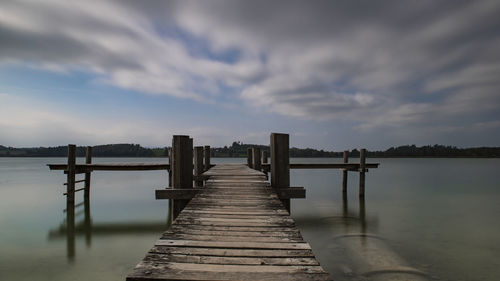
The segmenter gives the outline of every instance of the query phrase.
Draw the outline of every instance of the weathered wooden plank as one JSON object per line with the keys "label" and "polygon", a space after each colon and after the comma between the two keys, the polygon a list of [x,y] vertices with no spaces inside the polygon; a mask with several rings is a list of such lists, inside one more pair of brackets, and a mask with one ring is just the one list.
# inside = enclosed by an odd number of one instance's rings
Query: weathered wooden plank
{"label": "weathered wooden plank", "polygon": [[205,215],[191,216],[188,214],[182,214],[177,218],[180,220],[204,221],[209,222],[221,222],[230,224],[235,223],[273,223],[278,222],[289,223],[293,223],[294,220],[287,216],[271,216],[249,217],[226,217]]}
{"label": "weathered wooden plank", "polygon": [[182,215],[177,218],[176,223],[179,224],[200,224],[217,225],[240,226],[293,226],[294,224],[293,220],[285,216],[280,216],[268,218],[256,218],[252,219],[230,218],[204,217],[200,217],[198,216],[194,218],[189,216]]}
{"label": "weathered wooden plank", "polygon": [[155,246],[148,252],[152,253],[169,254],[196,255],[226,257],[275,257],[279,258],[294,257],[301,257],[305,258],[310,257],[315,257],[311,249],[295,249],[291,250],[277,249],[229,249],[194,247],[181,247],[159,246]]}
{"label": "weathered wooden plank", "polygon": [[192,199],[201,189],[196,188],[184,189],[176,189],[168,188],[170,189],[165,189],[155,190],[155,198],[158,199]]}
{"label": "weathered wooden plank", "polygon": [[165,233],[184,234],[202,235],[223,236],[227,236],[232,237],[236,236],[241,237],[241,236],[248,237],[280,237],[297,238],[301,237],[299,230],[293,231],[292,229],[288,232],[271,231],[263,232],[265,231],[260,232],[238,231],[212,231],[201,229],[194,229],[187,227],[173,227]]}
{"label": "weathered wooden plank", "polygon": [[212,248],[245,249],[291,249],[289,250],[298,249],[311,249],[308,243],[272,243],[250,242],[236,242],[214,241],[207,241],[185,240],[158,239],[155,244],[157,246],[169,246],[198,247]]}
{"label": "weathered wooden plank", "polygon": [[300,198],[305,198],[306,194],[306,192],[304,188],[302,187],[292,187],[288,188],[276,189],[277,196],[281,199]]}
{"label": "weathered wooden plank", "polygon": [[273,243],[284,243],[301,242],[305,241],[300,237],[295,236],[291,237],[267,236],[243,236],[221,235],[203,235],[198,232],[196,234],[176,233],[164,233],[161,239],[181,240],[204,241],[234,242],[250,242]]}
{"label": "weathered wooden plank", "polygon": [[231,209],[221,210],[201,208],[197,209],[190,206],[186,211],[186,216],[193,217],[207,217],[230,218],[247,219],[252,217],[259,218],[264,218],[272,216],[273,217],[283,217],[288,216],[288,213],[284,212],[280,210],[267,210],[263,211],[257,210],[254,211],[248,210],[244,212],[238,209]]}
{"label": "weathered wooden plank", "polygon": [[197,208],[193,206],[188,206],[190,207],[185,208],[183,212],[193,214],[191,215],[202,214],[227,215],[236,216],[266,216],[270,215],[281,216],[289,215],[287,211],[281,210],[270,210],[266,211],[262,210],[248,211],[243,211],[237,208],[224,210],[224,209],[219,210],[217,209],[201,208]]}
{"label": "weathered wooden plank", "polygon": [[233,226],[256,227],[282,227],[287,226],[292,227],[296,225],[292,222],[257,222],[235,221],[208,221],[196,219],[177,219],[174,223],[181,225],[192,225],[215,226]]}
{"label": "weathered wooden plank", "polygon": [[167,263],[189,263],[208,264],[243,265],[316,265],[320,265],[315,258],[307,257],[282,257],[278,258],[274,257],[225,257],[197,255],[166,254],[165,254],[149,253],[144,260],[148,262]]}
{"label": "weathered wooden plank", "polygon": [[[260,267],[269,267],[267,266],[247,266],[249,271],[233,271],[236,270],[242,270],[243,268],[233,268],[227,271],[213,271],[189,270],[185,267],[171,266],[166,266],[161,264],[151,263],[140,263],[128,277],[127,275],[127,281],[146,280],[180,280],[203,281],[214,280],[227,281],[231,280],[246,281],[253,281],[257,280],[266,281],[321,281],[332,280],[328,273],[322,272],[310,272],[307,267],[293,268],[288,271],[284,271],[285,266],[275,266],[271,269],[279,270],[282,267],[281,271],[268,272],[264,271],[260,271]],[[228,267],[231,265],[219,265],[219,267]]]}
{"label": "weathered wooden plank", "polygon": [[234,231],[259,232],[285,232],[296,231],[296,228],[279,226],[274,227],[264,226],[234,226],[236,225],[231,226],[211,225],[187,224],[178,223],[172,225],[172,228],[176,226],[186,228],[196,229],[200,229],[212,231],[212,230],[217,231],[225,231],[229,232]]}
{"label": "weathered wooden plank", "polygon": [[266,273],[301,273],[305,272],[312,273],[324,273],[324,270],[320,266],[312,265],[295,265],[285,266],[263,265],[242,265],[238,264],[234,265],[230,265],[195,263],[185,263],[169,262],[165,264],[146,261],[145,260],[144,264],[157,264],[157,267],[163,265],[167,269],[171,270],[194,271],[217,272],[227,273],[232,272],[244,273],[245,272],[251,273],[255,272]]}
{"label": "weathered wooden plank", "polygon": [[201,193],[196,197],[198,198],[209,199],[219,199],[223,200],[228,199],[240,199],[238,200],[247,199],[257,199],[261,200],[270,199],[275,199],[279,197],[275,194],[269,192],[267,193],[258,194],[252,193],[246,192],[248,193],[225,193],[221,192],[215,193],[203,192],[205,193]]}

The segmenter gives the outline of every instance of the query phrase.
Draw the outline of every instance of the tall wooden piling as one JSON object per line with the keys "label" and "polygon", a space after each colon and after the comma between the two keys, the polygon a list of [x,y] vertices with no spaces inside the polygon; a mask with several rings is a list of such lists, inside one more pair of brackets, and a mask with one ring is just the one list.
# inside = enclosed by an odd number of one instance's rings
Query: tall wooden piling
{"label": "tall wooden piling", "polygon": [[261,152],[260,148],[256,147],[252,148],[253,168],[254,169],[259,171],[262,169],[261,160]]}
{"label": "tall wooden piling", "polygon": [[197,187],[202,187],[203,185],[203,181],[201,178],[201,176],[204,171],[203,154],[203,149],[205,149],[201,146],[197,146],[195,147],[194,148],[194,165],[195,185]]}
{"label": "tall wooden piling", "polygon": [[203,149],[204,155],[204,169],[205,171],[209,170],[211,166],[210,155],[210,146],[204,146],[204,151]]}
{"label": "tall wooden piling", "polygon": [[68,145],[67,174],[66,208],[67,248],[67,254],[68,258],[73,258],[75,254],[75,192],[76,152],[76,145],[72,144]]}
{"label": "tall wooden piling", "polygon": [[[171,165],[172,179],[172,187],[175,189],[185,189],[193,187],[193,140],[189,136],[181,135],[174,135],[172,143],[172,161]],[[179,199],[171,200],[171,212],[173,216],[174,220],[187,204],[190,200]]]}
{"label": "tall wooden piling", "polygon": [[[261,155],[261,161],[263,164],[267,164],[268,162],[268,154],[266,150],[262,150]],[[268,173],[268,169],[262,169],[265,175],[266,175],[266,179],[268,179],[269,178]]]}
{"label": "tall wooden piling", "polygon": [[364,197],[365,193],[365,180],[366,160],[366,149],[361,149],[360,152],[360,158],[359,177],[359,197],[362,198]]}
{"label": "tall wooden piling", "polygon": [[[343,193],[347,193],[347,187],[348,173],[347,169],[343,169],[342,172],[342,191]],[[348,151],[344,151],[343,154],[343,163],[348,163]]]}
{"label": "tall wooden piling", "polygon": [[74,211],[75,193],[75,179],[76,167],[75,169],[76,163],[76,145],[72,144],[68,144],[67,172],[67,190],[66,194],[67,198],[67,212],[71,211],[70,210],[70,209]]}
{"label": "tall wooden piling", "polygon": [[[275,189],[290,188],[290,175],[289,152],[289,134],[272,133],[270,137],[271,171],[271,186]],[[290,212],[290,199],[281,199],[282,202],[286,209]]]}
{"label": "tall wooden piling", "polygon": [[253,159],[252,159],[253,157],[252,148],[247,148],[247,164],[249,168],[253,168]]}
{"label": "tall wooden piling", "polygon": [[168,155],[170,167],[167,171],[168,175],[168,186],[171,187],[172,187],[172,156],[172,148],[168,148]]}
{"label": "tall wooden piling", "polygon": [[[89,171],[88,170],[85,174],[84,183],[84,200],[88,200],[87,201],[90,199],[90,190],[91,176],[91,172]],[[92,148],[91,146],[87,146],[86,148],[85,163],[87,164],[91,164],[92,162]]]}

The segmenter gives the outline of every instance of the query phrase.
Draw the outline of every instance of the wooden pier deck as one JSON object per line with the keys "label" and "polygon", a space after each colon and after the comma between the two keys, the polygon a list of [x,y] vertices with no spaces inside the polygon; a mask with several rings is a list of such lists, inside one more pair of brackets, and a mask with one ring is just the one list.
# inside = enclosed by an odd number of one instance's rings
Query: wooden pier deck
{"label": "wooden pier deck", "polygon": [[238,164],[226,164],[213,167],[202,174],[208,177],[204,185],[189,202],[172,224],[143,259],[127,277],[127,281],[150,280],[277,280],[332,280],[331,276],[326,273],[315,258],[310,246],[302,237],[282,202],[268,182],[264,173],[250,168],[246,165]]}

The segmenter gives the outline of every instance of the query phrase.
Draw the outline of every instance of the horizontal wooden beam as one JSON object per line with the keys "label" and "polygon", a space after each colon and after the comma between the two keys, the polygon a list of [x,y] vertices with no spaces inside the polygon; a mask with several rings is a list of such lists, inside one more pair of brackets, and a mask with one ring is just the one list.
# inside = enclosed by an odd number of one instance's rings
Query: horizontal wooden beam
{"label": "horizontal wooden beam", "polygon": [[[74,190],[75,193],[79,191],[83,190],[86,188],[82,188]],[[67,195],[69,193],[66,192],[64,193],[63,194],[63,195]]]}
{"label": "horizontal wooden beam", "polygon": [[287,188],[275,189],[275,191],[280,199],[284,199],[301,198],[305,198],[306,196],[306,190],[303,188],[305,187],[291,187]]}
{"label": "horizontal wooden beam", "polygon": [[204,189],[201,189],[197,188],[175,189],[169,188],[167,189],[160,189],[155,191],[155,198],[158,199],[191,199],[200,191]]}
{"label": "horizontal wooden beam", "polygon": [[[74,166],[77,172],[107,171],[131,171],[154,170],[170,170],[170,164],[160,164],[140,163],[136,163],[120,164],[122,163],[113,164],[78,164]],[[47,164],[50,170],[67,170],[67,164]]]}
{"label": "horizontal wooden beam", "polygon": [[206,180],[210,177],[207,175],[203,175],[203,174],[198,176],[194,175],[193,176],[193,180]]}
{"label": "horizontal wooden beam", "polygon": [[[78,180],[73,183],[85,182],[85,179],[81,180]],[[62,185],[67,185],[67,183],[65,183]]]}
{"label": "horizontal wooden beam", "polygon": [[[291,163],[290,165],[290,169],[345,169],[351,171],[358,171],[360,167],[360,163]],[[380,163],[366,163],[365,167],[368,168],[378,168],[379,164]],[[262,168],[265,170],[269,171],[270,165],[271,164],[262,164]]]}

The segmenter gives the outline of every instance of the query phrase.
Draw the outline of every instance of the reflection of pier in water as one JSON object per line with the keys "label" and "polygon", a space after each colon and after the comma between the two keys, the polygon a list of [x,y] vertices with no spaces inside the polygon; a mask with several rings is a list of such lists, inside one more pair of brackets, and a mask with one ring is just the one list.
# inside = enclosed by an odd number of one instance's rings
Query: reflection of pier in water
{"label": "reflection of pier in water", "polygon": [[[165,221],[141,222],[104,223],[93,223],[92,221],[90,209],[90,200],[84,197],[84,201],[75,205],[75,209],[81,209],[76,212],[68,212],[64,210],[66,217],[65,219],[58,228],[51,229],[48,234],[48,241],[63,239],[66,239],[67,256],[68,260],[72,261],[76,254],[76,237],[81,236],[85,236],[85,245],[90,249],[92,242],[92,236],[117,235],[122,235],[145,233],[160,233],[168,229],[171,222],[171,217],[169,212]],[[80,217],[82,214],[84,219],[77,223],[76,222],[76,218]]]}

